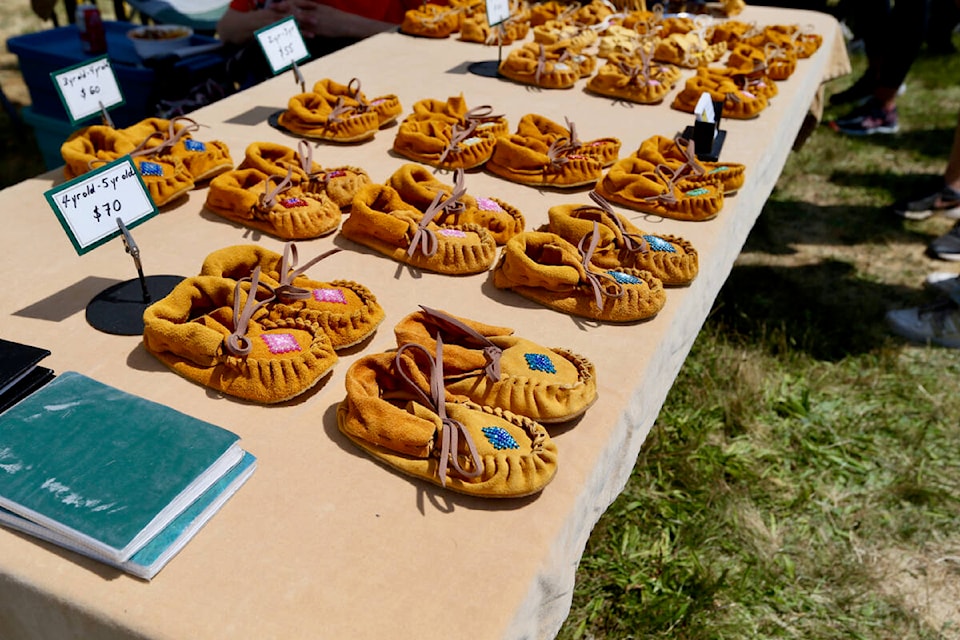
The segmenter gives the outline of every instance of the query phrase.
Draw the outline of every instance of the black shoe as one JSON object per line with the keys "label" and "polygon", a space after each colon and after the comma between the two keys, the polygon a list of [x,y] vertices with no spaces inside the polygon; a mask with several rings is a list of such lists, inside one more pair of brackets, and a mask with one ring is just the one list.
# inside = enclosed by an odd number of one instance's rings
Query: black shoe
{"label": "black shoe", "polygon": [[829,100],[829,104],[833,106],[848,104],[861,104],[868,100],[873,95],[873,91],[876,86],[873,74],[867,71],[852,85],[845,90],[830,96]]}
{"label": "black shoe", "polygon": [[932,256],[943,260],[954,261],[960,261],[960,222],[957,222],[950,231],[932,241],[928,246],[928,250]]}

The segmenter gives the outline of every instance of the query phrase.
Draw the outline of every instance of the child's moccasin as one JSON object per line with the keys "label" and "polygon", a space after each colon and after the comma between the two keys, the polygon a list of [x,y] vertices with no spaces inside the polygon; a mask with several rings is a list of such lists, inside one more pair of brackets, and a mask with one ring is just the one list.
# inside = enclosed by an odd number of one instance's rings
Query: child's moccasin
{"label": "child's moccasin", "polygon": [[597,393],[595,366],[584,357],[562,348],[547,348],[514,334],[512,329],[490,325],[452,315],[422,306],[420,310],[402,319],[394,328],[398,345],[419,344],[433,352],[439,336],[443,343],[444,384],[448,393],[480,404],[499,408],[545,423],[566,421],[581,415],[595,401]]}
{"label": "child's moccasin", "polygon": [[496,256],[496,244],[490,233],[484,228],[474,224],[455,226],[439,226],[432,220],[453,202],[453,198],[443,199],[442,193],[436,196],[433,205],[424,212],[405,202],[395,189],[386,185],[370,184],[363,188],[354,200],[351,213],[342,226],[341,233],[347,238],[371,248],[400,262],[435,272],[454,275],[464,275],[487,271]]}
{"label": "child's moccasin", "polygon": [[341,222],[341,209],[331,199],[322,194],[307,195],[290,184],[290,170],[285,179],[267,175],[255,169],[240,169],[221,174],[211,181],[206,201],[206,207],[218,215],[248,227],[260,230],[282,239],[291,240],[315,238],[335,231]]}
{"label": "child's moccasin", "polygon": [[441,211],[434,219],[435,223],[442,226],[458,226],[466,224],[473,224],[486,228],[498,245],[503,245],[510,237],[524,230],[524,218],[520,211],[511,205],[497,198],[485,197],[475,198],[465,192],[463,171],[457,170],[455,178],[455,184],[451,186],[439,181],[430,170],[421,165],[409,163],[402,166],[387,180],[386,185],[394,188],[405,202],[424,212],[429,208],[438,193],[443,193],[446,197],[456,193],[458,202]]}
{"label": "child's moccasin", "polygon": [[662,136],[653,136],[642,142],[633,156],[647,161],[654,165],[663,164],[670,168],[674,173],[693,183],[702,182],[720,182],[723,188],[724,195],[732,194],[741,188],[745,180],[745,165],[733,162],[720,162],[702,161],[697,158],[692,141],[679,138],[672,139]]}
{"label": "child's moccasin", "polygon": [[271,318],[262,305],[270,299],[257,300],[260,290],[255,275],[249,285],[218,277],[198,276],[183,280],[164,298],[149,306],[144,313],[144,347],[172,370],[187,379],[235,397],[261,403],[276,403],[291,399],[311,388],[332,369],[338,358],[327,336],[318,325],[299,318]]}
{"label": "child's moccasin", "polygon": [[595,222],[601,235],[590,262],[600,269],[613,270],[627,268],[649,271],[666,286],[680,286],[689,284],[698,273],[698,253],[689,241],[673,235],[656,235],[643,232],[623,216],[613,211],[609,204],[596,195],[596,205],[580,205],[570,204],[551,207],[548,212],[549,222],[546,230],[555,233],[571,243],[577,242],[592,231]]}
{"label": "child's moccasin", "polygon": [[457,492],[480,497],[503,498],[527,496],[539,492],[553,479],[557,468],[557,451],[545,428],[535,421],[506,411],[446,397],[442,384],[442,357],[425,356],[431,363],[427,373],[422,373],[409,351],[425,349],[417,345],[410,345],[396,352],[367,355],[356,361],[345,374],[346,398],[337,406],[338,427],[351,441],[378,461],[398,471]]}
{"label": "child's moccasin", "polygon": [[579,153],[565,139],[558,139],[548,143],[538,138],[514,134],[497,138],[496,145],[492,155],[484,167],[491,172],[510,181],[533,186],[546,186],[564,188],[569,188],[593,184],[601,177],[603,170],[601,162],[595,158]]}
{"label": "child's moccasin", "polygon": [[354,78],[346,85],[340,84],[328,78],[318,81],[313,88],[313,92],[321,95],[331,104],[336,104],[338,100],[342,98],[345,105],[361,112],[372,111],[377,117],[380,128],[384,127],[396,121],[402,112],[402,106],[396,94],[387,94],[368,100],[360,88],[360,82],[358,78]]}
{"label": "child's moccasin", "polygon": [[274,290],[276,298],[268,307],[270,317],[278,319],[295,317],[319,326],[328,336],[334,349],[342,349],[355,345],[374,333],[386,315],[372,292],[362,284],[348,280],[317,281],[307,277],[303,272],[330,253],[325,254],[301,267],[297,266],[297,251],[293,243],[287,243],[282,255],[255,244],[231,246],[212,252],[203,262],[200,275],[221,277],[236,281],[249,278],[255,269],[260,268],[260,282]]}
{"label": "child's moccasin", "polygon": [[344,99],[332,104],[319,94],[311,92],[296,95],[290,98],[287,109],[279,115],[278,124],[288,130],[303,137],[334,142],[357,142],[372,138],[379,128],[379,119],[373,111],[361,111],[356,108],[346,105]]}
{"label": "child's moccasin", "polygon": [[524,232],[511,239],[505,246],[493,271],[493,284],[499,289],[510,289],[527,298],[564,313],[610,322],[633,322],[652,317],[663,307],[666,299],[662,283],[649,272],[632,269],[602,271],[590,266],[591,256],[599,231],[581,241],[582,250],[552,232]]}
{"label": "child's moccasin", "polygon": [[233,162],[226,144],[221,141],[199,141],[192,136],[201,128],[198,123],[188,117],[178,117],[171,120],[153,117],[144,120],[123,130],[123,134],[129,137],[134,144],[141,148],[150,150],[154,155],[161,156],[172,155],[181,160],[195,183],[205,181],[233,168]]}
{"label": "child's moccasin", "polygon": [[570,153],[595,158],[604,167],[612,165],[618,158],[621,145],[621,141],[614,137],[597,138],[585,142],[580,140],[574,123],[566,118],[566,127],[539,114],[531,113],[521,117],[517,127],[516,134],[524,137],[533,137],[541,139],[549,145],[558,140],[566,140],[571,149]]}
{"label": "child's moccasin", "polygon": [[718,182],[693,182],[671,175],[670,169],[636,157],[627,157],[614,164],[597,184],[596,191],[609,202],[616,203],[635,210],[680,220],[699,221],[713,219],[723,207],[723,189]]}
{"label": "child's moccasin", "polygon": [[81,129],[71,134],[61,146],[61,154],[64,161],[64,174],[67,179],[72,179],[88,172],[92,169],[115,160],[134,151],[137,145],[127,136],[112,127],[104,125],[92,125]]}

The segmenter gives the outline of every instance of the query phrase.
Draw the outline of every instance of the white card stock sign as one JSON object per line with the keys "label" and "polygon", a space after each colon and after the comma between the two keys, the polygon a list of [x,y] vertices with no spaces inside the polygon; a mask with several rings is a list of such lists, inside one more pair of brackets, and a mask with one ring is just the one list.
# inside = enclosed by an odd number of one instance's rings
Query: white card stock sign
{"label": "white card stock sign", "polygon": [[291,67],[294,63],[307,59],[310,55],[296,22],[292,16],[254,32],[256,37],[275,75]]}
{"label": "white card stock sign", "polygon": [[109,59],[105,56],[50,74],[73,125],[104,110],[124,103],[124,99]]}

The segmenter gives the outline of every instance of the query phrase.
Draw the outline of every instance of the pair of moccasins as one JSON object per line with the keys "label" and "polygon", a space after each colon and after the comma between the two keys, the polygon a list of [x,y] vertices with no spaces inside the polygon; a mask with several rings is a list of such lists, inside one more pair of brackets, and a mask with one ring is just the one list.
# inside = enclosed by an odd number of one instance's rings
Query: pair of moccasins
{"label": "pair of moccasins", "polygon": [[371,248],[399,262],[434,272],[452,275],[466,275],[487,271],[495,259],[497,244],[505,242],[524,229],[523,215],[515,207],[495,198],[475,198],[467,194],[462,170],[456,170],[454,186],[442,184],[427,168],[414,164],[406,164],[396,171],[385,184],[369,184],[361,190],[353,201],[351,214],[344,223],[341,232],[344,237]]}
{"label": "pair of moccasins", "polygon": [[526,38],[530,30],[529,17],[529,9],[518,7],[518,11],[512,11],[510,17],[492,28],[489,24],[485,9],[477,11],[463,17],[460,29],[460,40],[470,42],[496,46],[501,45],[508,45]]}
{"label": "pair of moccasins", "polygon": [[[701,68],[687,80],[685,86],[676,96],[671,104],[671,108],[690,113],[694,113],[701,95],[708,92],[713,102],[723,104],[722,117],[737,119],[751,119],[757,117],[768,105],[768,98],[762,93],[754,93],[748,83],[744,81],[744,76],[728,69]],[[768,83],[775,94],[776,90],[774,83]],[[767,87],[764,93],[771,88]]]}
{"label": "pair of moccasins", "polygon": [[453,2],[443,5],[424,1],[420,6],[406,10],[400,26],[400,33],[421,37],[441,39],[446,38],[460,30],[464,12],[477,3],[473,2]]}
{"label": "pair of moccasins", "polygon": [[454,491],[481,497],[502,498],[526,496],[539,492],[553,479],[557,466],[557,449],[543,424],[568,421],[584,413],[595,400],[597,392],[595,367],[589,360],[564,348],[546,348],[514,334],[512,329],[486,324],[424,307],[396,324],[397,351],[365,356],[352,365],[346,376],[346,397],[337,410],[340,431],[371,456],[396,470]]}
{"label": "pair of moccasins", "polygon": [[596,70],[596,58],[583,52],[581,48],[565,41],[550,45],[534,42],[527,42],[509,52],[499,65],[499,74],[516,82],[551,89],[571,89],[580,78],[589,76]]}
{"label": "pair of moccasins", "polygon": [[677,66],[671,64],[654,62],[651,53],[641,45],[629,53],[613,53],[608,56],[608,60],[588,82],[586,86],[587,90],[597,94],[643,104],[656,104],[662,102],[667,93],[673,89],[682,74]]}
{"label": "pair of moccasins", "polygon": [[481,166],[491,157],[498,137],[509,132],[507,119],[494,113],[488,104],[469,109],[462,93],[446,100],[424,99],[416,102],[411,113],[405,118],[398,128],[393,145],[394,152],[406,158],[441,169],[451,170],[462,169],[467,170]]}
{"label": "pair of moccasins", "polygon": [[331,233],[339,228],[342,210],[349,207],[361,187],[371,182],[364,169],[350,166],[325,169],[312,160],[312,148],[308,142],[301,140],[296,151],[283,145],[259,141],[248,146],[244,159],[239,168],[220,175],[211,181],[205,205],[207,209],[227,219],[285,240],[311,239]]}
{"label": "pair of moccasins", "polygon": [[[667,300],[662,280],[649,271],[638,266],[655,266],[663,274],[673,278],[676,284],[686,284],[696,275],[698,260],[692,246],[678,238],[643,238],[644,234],[615,214],[605,203],[605,208],[570,205],[550,209],[550,222],[546,229],[519,234],[506,244],[492,274],[492,281],[497,288],[511,290],[529,299],[561,312],[606,322],[627,323],[650,319],[661,310]],[[665,255],[637,257],[655,245]],[[677,257],[676,261],[665,256],[669,253]]]}
{"label": "pair of moccasins", "polygon": [[485,166],[487,170],[502,178],[525,185],[570,188],[593,184],[601,177],[604,168],[617,160],[621,143],[618,139],[610,137],[599,138],[584,142],[578,138],[573,124],[568,119],[566,127],[538,114],[527,114],[520,119],[516,133],[499,137],[492,155]]}
{"label": "pair of moccasins", "polygon": [[[722,208],[724,199],[724,189],[721,173],[701,176],[687,166],[688,159],[678,166],[677,161],[665,162],[657,155],[662,151],[670,152],[670,148],[657,142],[641,148],[634,154],[620,160],[609,168],[595,187],[596,192],[606,200],[634,210],[669,218],[690,221],[705,221],[716,217]],[[730,185],[736,184],[736,176],[731,174]],[[728,170],[732,174],[736,173],[736,168]]]}
{"label": "pair of moccasins", "polygon": [[379,129],[394,123],[402,112],[402,107],[396,94],[388,94],[369,100],[360,89],[360,81],[354,77],[346,86],[328,78],[317,82],[311,91],[293,96],[288,102],[288,108],[278,116],[278,124],[291,132],[303,137],[330,142],[355,143],[371,139]]}
{"label": "pair of moccasins", "polygon": [[194,139],[193,134],[201,127],[193,120],[183,116],[174,119],[148,118],[123,130],[104,125],[94,125],[78,130],[61,145],[65,177],[71,179],[127,155],[131,157],[155,205],[159,207],[172,202],[193,188],[197,183],[204,182],[223,172],[234,168],[227,144],[219,141],[204,142]]}
{"label": "pair of moccasins", "polygon": [[288,242],[282,255],[257,245],[239,245],[218,250],[205,258],[199,275],[182,280],[169,295],[144,310],[144,347],[173,371],[191,381],[244,400],[266,404],[287,401],[309,390],[331,371],[338,359],[336,351],[358,344],[374,332],[385,316],[374,295],[365,286],[349,280],[315,281],[303,273],[339,249],[326,253],[298,268],[296,247]]}

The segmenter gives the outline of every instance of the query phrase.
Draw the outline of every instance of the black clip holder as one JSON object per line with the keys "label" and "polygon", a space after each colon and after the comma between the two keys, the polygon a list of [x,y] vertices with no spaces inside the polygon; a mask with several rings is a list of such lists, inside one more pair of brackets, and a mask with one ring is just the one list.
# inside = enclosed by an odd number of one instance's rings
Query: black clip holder
{"label": "black clip holder", "polygon": [[723,101],[713,101],[714,115],[714,123],[696,117],[693,125],[685,128],[683,132],[683,137],[694,142],[695,154],[699,160],[714,162],[718,161],[726,136],[726,131],[720,129]]}

